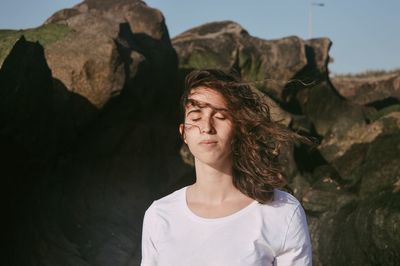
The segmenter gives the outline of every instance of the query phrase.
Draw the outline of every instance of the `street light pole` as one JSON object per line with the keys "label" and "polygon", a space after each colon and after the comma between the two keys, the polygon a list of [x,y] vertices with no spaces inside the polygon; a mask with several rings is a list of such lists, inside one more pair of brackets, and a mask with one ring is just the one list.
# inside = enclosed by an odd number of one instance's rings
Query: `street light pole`
{"label": "street light pole", "polygon": [[311,39],[313,35],[313,6],[325,7],[324,6],[326,5],[323,3],[319,3],[310,1],[309,4],[309,8],[308,25],[308,34],[309,39]]}

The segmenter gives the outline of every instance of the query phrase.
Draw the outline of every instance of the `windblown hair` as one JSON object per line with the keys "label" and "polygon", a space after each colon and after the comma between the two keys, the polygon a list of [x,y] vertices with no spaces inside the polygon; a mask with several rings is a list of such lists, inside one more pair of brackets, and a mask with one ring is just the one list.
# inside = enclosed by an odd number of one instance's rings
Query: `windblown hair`
{"label": "windblown hair", "polygon": [[233,172],[233,182],[236,188],[246,195],[264,204],[272,200],[274,189],[283,187],[287,184],[283,176],[283,167],[279,159],[280,148],[285,144],[289,142],[303,142],[305,138],[288,129],[284,126],[272,120],[269,107],[263,100],[261,95],[255,92],[248,83],[241,82],[238,78],[221,70],[209,69],[203,70],[194,70],[186,77],[185,88],[182,98],[183,115],[185,112],[185,108],[190,102],[189,95],[197,88],[204,86],[219,92],[224,97],[227,102],[227,106],[234,126],[234,132],[232,144]]}

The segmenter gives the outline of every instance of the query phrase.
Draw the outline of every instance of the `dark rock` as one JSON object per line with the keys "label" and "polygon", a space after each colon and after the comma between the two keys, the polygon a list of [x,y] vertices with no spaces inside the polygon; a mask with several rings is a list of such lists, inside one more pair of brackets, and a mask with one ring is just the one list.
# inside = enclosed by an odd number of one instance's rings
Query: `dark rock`
{"label": "dark rock", "polygon": [[358,184],[359,180],[359,176],[353,175],[354,171],[359,167],[365,162],[365,156],[368,149],[368,143],[355,143],[345,152],[343,156],[341,156],[332,162],[333,167],[337,170],[343,180],[349,181],[348,182],[345,187],[350,188]]}
{"label": "dark rock", "polygon": [[292,129],[299,132],[305,132],[311,135],[313,133],[315,133],[315,130],[312,123],[308,118],[307,116],[303,115],[292,115],[292,120],[290,124],[291,129]]}
{"label": "dark rock", "polygon": [[316,85],[301,89],[296,96],[299,105],[303,114],[307,116],[312,121],[317,133],[322,136],[326,136],[329,131],[345,131],[356,123],[361,123],[365,122],[365,115],[363,109],[359,106],[350,103],[341,98],[336,92],[334,88],[330,85],[329,81],[324,81]]}
{"label": "dark rock", "polygon": [[313,213],[318,213],[338,210],[345,205],[352,201],[356,199],[356,197],[350,193],[343,189],[343,182],[338,174],[335,169],[328,165],[324,165],[319,167],[314,171],[312,179],[317,181],[311,182],[311,186],[307,192],[303,193],[302,201],[305,209]]}
{"label": "dark rock", "polygon": [[400,256],[399,252],[400,244],[399,238],[400,232],[398,227],[398,223],[400,219],[400,193],[394,194],[385,192],[373,195],[358,203],[353,203],[348,205],[343,208],[334,216],[326,216],[321,219],[319,231],[319,236],[324,236],[318,239],[317,250],[320,265],[338,265],[342,264],[349,265],[398,265],[400,262]]}
{"label": "dark rock", "polygon": [[[20,147],[30,156],[34,157],[38,160],[45,160],[53,157],[59,151],[63,149],[75,138],[78,131],[96,115],[96,109],[79,96],[66,91],[60,82],[52,79],[51,72],[44,57],[43,47],[37,43],[28,42],[22,37],[15,45],[9,56],[5,60],[0,72],[1,95],[0,119],[2,140],[7,139],[7,147],[11,143]],[[58,84],[57,88],[53,89],[54,84]]]}
{"label": "dark rock", "polygon": [[371,113],[367,115],[367,120],[368,118],[369,122],[373,122],[382,117],[390,113],[395,112],[400,112],[400,104],[394,104],[387,107],[385,107],[376,112],[371,112]]}
{"label": "dark rock", "polygon": [[400,131],[400,119],[399,112],[394,112],[383,117],[371,124],[363,126],[355,126],[341,139],[331,140],[331,143],[336,143],[329,147],[326,142],[321,145],[322,152],[326,154],[336,155],[332,162],[332,166],[339,172],[342,178],[349,181],[347,185],[349,188],[362,182],[362,186],[365,187],[365,183],[369,181],[371,188],[366,190],[379,191],[392,186],[396,180],[396,175],[390,174],[397,172],[397,162],[400,158],[399,146],[395,144],[396,139]]}
{"label": "dark rock", "polygon": [[320,75],[326,75],[328,71],[327,67],[330,60],[329,53],[330,48],[333,43],[327,38],[320,38],[318,39],[311,39],[306,41],[306,54],[308,62],[307,66],[308,70],[306,73],[314,73],[313,77]]}
{"label": "dark rock", "polygon": [[[39,212],[43,212],[41,198],[49,192],[40,189],[45,182],[54,182],[54,179],[45,180],[44,176],[53,168],[58,156],[69,149],[71,144],[94,118],[98,111],[83,98],[66,90],[62,83],[52,79],[51,72],[45,60],[43,48],[40,44],[27,41],[22,37],[14,46],[0,69],[0,137],[1,157],[2,207],[4,214],[7,231],[4,239],[8,243],[6,251],[9,257],[3,263],[10,265],[30,265],[39,259],[32,246],[40,246],[44,249],[49,248],[51,241],[44,241],[47,237],[54,240],[55,235],[60,232],[48,233],[54,230],[54,223],[46,227]],[[73,265],[86,265],[78,263],[79,259],[75,259],[67,256],[73,249],[65,238],[59,237],[57,243],[65,245],[63,250],[58,250],[60,260],[70,261]],[[12,254],[24,254],[15,257]]]}
{"label": "dark rock", "polygon": [[332,162],[342,156],[355,144],[368,144],[381,135],[391,134],[397,132],[399,128],[399,112],[394,112],[380,118],[371,124],[359,123],[355,124],[347,128],[347,130],[342,129],[332,130],[329,135],[325,136],[320,146],[318,147],[324,157],[327,161]]}
{"label": "dark rock", "polygon": [[[140,265],[140,250],[141,228],[144,211],[151,203],[155,199],[187,183],[183,178],[192,171],[189,167],[185,167],[178,154],[179,142],[177,127],[161,120],[149,120],[145,122],[139,121],[132,116],[134,111],[116,107],[108,110],[107,115],[100,119],[89,135],[80,140],[80,145],[75,153],[67,155],[62,165],[58,165],[52,175],[57,177],[59,181],[52,188],[53,193],[48,207],[51,213],[58,213],[54,218],[61,229],[64,237],[68,239],[70,244],[76,246],[78,251],[77,256],[85,259],[89,265]],[[61,258],[55,258],[52,265],[62,262]],[[44,259],[47,254],[44,250],[38,250]]]}
{"label": "dark rock", "polygon": [[309,178],[303,176],[297,173],[292,179],[289,185],[291,187],[296,198],[301,199],[302,199],[305,193],[309,190],[311,186],[309,181],[308,180]]}
{"label": "dark rock", "polygon": [[[399,137],[400,132],[399,113],[394,112],[380,118],[372,124],[363,126],[357,125],[349,132],[359,132],[363,137],[358,138],[355,133],[349,134],[338,143],[348,147],[332,161],[332,165],[337,171],[329,168],[319,173],[315,171],[314,176],[320,176],[326,181],[330,181],[323,184],[317,181],[303,196],[304,207],[310,212],[311,221],[310,228],[312,232],[313,245],[318,265],[336,265],[345,263],[347,265],[397,265],[399,261],[399,255],[398,251],[400,246],[398,224],[400,220],[399,181],[398,175],[400,162]],[[324,172],[330,172],[329,176],[335,176],[332,180],[325,177]],[[335,186],[341,189],[335,191]],[[340,252],[341,256],[337,256]]]}
{"label": "dark rock", "polygon": [[152,201],[191,181],[193,177],[192,169],[184,165],[178,153],[181,143],[178,133],[178,114],[179,91],[175,84],[177,65],[176,54],[171,45],[162,15],[159,11],[148,8],[140,1],[130,1],[128,6],[121,2],[106,10],[101,8],[84,10],[84,4],[77,7],[78,12],[66,12],[55,20],[61,25],[73,29],[66,36],[46,46],[45,50],[38,44],[28,43],[27,53],[20,48],[22,41],[5,61],[0,73],[0,85],[3,104],[1,108],[2,159],[4,208],[7,217],[7,261],[2,261],[8,265],[138,265],[140,261],[140,244],[143,213]]}
{"label": "dark rock", "polygon": [[364,163],[352,174],[357,176],[361,180],[360,189],[360,195],[363,197],[368,197],[372,194],[378,193],[381,191],[395,191],[395,183],[399,181],[400,177],[394,173],[400,173],[400,131],[395,134],[385,136],[381,136],[372,143],[369,146]]}

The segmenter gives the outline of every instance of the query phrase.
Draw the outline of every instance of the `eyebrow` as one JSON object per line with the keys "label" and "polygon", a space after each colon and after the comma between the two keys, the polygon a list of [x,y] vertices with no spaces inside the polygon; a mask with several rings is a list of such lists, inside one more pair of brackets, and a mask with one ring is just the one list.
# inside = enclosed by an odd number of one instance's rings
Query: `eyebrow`
{"label": "eyebrow", "polygon": [[186,113],[186,117],[190,116],[189,115],[189,114],[194,113],[199,113],[202,111],[199,109],[194,109]]}
{"label": "eyebrow", "polygon": [[216,107],[209,103],[205,103],[201,101],[199,101],[192,99],[188,99],[188,101],[186,105],[186,108],[188,108],[188,106],[196,107],[200,109],[196,109],[194,110],[199,110],[203,108],[208,107],[212,109],[213,111],[218,112],[227,112],[229,111],[228,108],[221,107],[221,108]]}
{"label": "eyebrow", "polygon": [[[226,108],[220,108],[212,107],[214,106],[207,104],[209,105],[205,106],[206,107],[210,107],[213,111],[215,113],[222,112],[220,113],[228,113],[228,109]],[[190,116],[189,115],[189,114],[194,113],[201,113],[201,109],[204,108],[204,107],[201,107],[193,106],[199,108],[197,109],[193,109],[186,113],[186,117]],[[226,115],[228,114],[224,114]]]}

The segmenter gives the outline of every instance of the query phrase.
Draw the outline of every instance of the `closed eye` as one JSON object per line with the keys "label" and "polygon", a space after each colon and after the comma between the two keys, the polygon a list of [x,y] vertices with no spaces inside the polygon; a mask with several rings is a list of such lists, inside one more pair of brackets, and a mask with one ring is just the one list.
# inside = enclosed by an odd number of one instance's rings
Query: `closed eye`
{"label": "closed eye", "polygon": [[202,115],[200,110],[193,110],[189,112],[187,116],[188,119],[193,122],[198,121],[201,119]]}
{"label": "closed eye", "polygon": [[226,116],[220,113],[217,113],[213,116],[216,118],[220,120],[225,120],[226,118]]}

